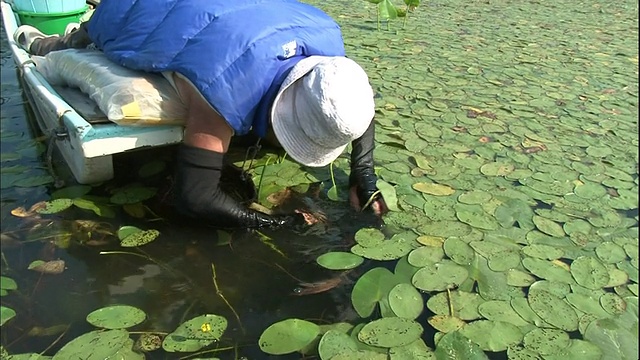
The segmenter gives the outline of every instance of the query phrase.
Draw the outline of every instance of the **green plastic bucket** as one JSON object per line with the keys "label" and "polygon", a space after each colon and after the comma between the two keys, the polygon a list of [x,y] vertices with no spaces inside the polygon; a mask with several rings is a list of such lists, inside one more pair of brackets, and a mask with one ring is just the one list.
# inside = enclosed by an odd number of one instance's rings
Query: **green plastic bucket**
{"label": "green plastic bucket", "polygon": [[80,10],[62,13],[40,13],[17,11],[21,25],[30,25],[36,28],[45,34],[50,35],[56,34],[61,35],[63,34],[68,24],[74,22],[78,23],[81,16],[90,8],[86,6]]}

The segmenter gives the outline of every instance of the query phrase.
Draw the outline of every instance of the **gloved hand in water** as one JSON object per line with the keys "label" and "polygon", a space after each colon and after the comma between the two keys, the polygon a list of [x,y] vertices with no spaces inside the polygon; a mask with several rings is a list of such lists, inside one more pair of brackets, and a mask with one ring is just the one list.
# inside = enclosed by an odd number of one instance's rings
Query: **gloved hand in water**
{"label": "gloved hand in water", "polygon": [[178,153],[175,187],[175,207],[180,214],[190,219],[202,221],[204,225],[222,228],[249,228],[276,227],[288,224],[295,219],[289,216],[280,215],[272,216],[247,208],[220,189],[220,181],[222,174],[224,154],[181,144]]}
{"label": "gloved hand in water", "polygon": [[387,212],[388,208],[383,198],[378,191],[376,184],[377,178],[374,171],[373,157],[375,125],[373,120],[369,127],[362,136],[352,142],[351,163],[351,170],[349,179],[350,193],[350,204],[358,211],[364,210],[363,207],[371,208],[376,215],[381,215]]}

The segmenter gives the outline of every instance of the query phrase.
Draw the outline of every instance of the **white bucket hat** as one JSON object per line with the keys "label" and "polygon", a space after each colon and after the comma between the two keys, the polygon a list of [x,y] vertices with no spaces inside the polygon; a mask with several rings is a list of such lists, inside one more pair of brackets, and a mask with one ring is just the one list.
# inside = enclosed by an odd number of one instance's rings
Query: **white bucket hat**
{"label": "white bucket hat", "polygon": [[296,161],[306,166],[319,167],[329,164],[339,156],[350,142],[360,137],[368,128],[374,116],[375,109],[373,92],[366,73],[356,62],[345,57],[311,56],[300,61],[294,66],[282,84],[271,108],[271,121],[274,132],[283,149]]}

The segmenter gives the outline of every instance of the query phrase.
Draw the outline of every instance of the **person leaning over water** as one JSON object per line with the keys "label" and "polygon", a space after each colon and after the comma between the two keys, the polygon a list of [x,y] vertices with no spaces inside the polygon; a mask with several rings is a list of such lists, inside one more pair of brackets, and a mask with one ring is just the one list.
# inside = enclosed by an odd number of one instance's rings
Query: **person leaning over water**
{"label": "person leaning over water", "polygon": [[15,41],[36,56],[67,48],[84,48],[93,43],[111,60],[125,67],[150,72],[161,72],[175,87],[188,109],[183,142],[179,147],[177,158],[175,207],[181,215],[205,221],[212,226],[253,228],[286,224],[290,216],[270,216],[244,207],[222,191],[219,186],[224,157],[232,137],[253,132],[262,139],[272,133],[287,154],[302,165],[316,167],[328,165],[351,143],[350,202],[358,211],[375,194],[371,209],[378,215],[388,211],[384,200],[377,192],[373,161],[374,137],[374,95],[366,73],[357,63],[346,57],[340,27],[332,18],[317,8],[292,0],[179,0],[102,0],[87,23],[63,36],[46,36],[30,26],[20,26],[14,35]]}

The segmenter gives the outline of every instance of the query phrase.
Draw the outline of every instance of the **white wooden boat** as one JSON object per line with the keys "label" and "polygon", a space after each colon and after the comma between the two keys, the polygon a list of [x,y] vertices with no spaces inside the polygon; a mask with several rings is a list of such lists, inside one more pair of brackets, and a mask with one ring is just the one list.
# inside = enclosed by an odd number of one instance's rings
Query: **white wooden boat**
{"label": "white wooden boat", "polygon": [[13,57],[20,74],[25,93],[34,111],[39,128],[46,136],[55,137],[54,141],[77,181],[82,184],[95,183],[111,179],[114,175],[113,164],[113,154],[139,150],[148,151],[153,148],[182,142],[183,126],[158,126],[136,127],[121,126],[109,121],[93,101],[89,97],[77,90],[65,87],[52,87],[37,70],[29,54],[16,44],[12,36],[20,23],[17,15],[9,4],[2,0],[1,5],[3,23]]}

